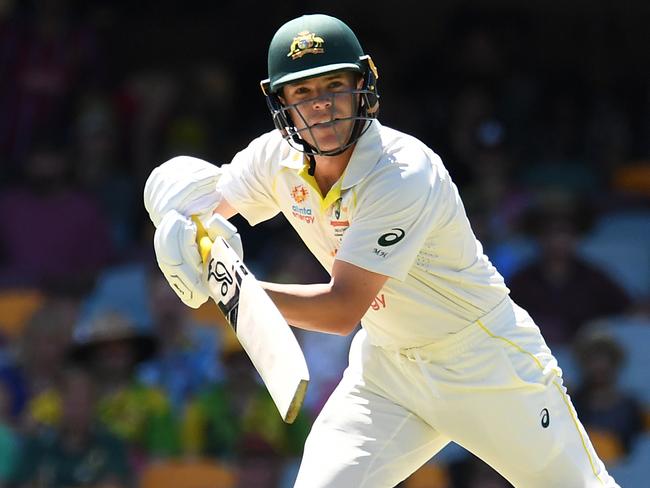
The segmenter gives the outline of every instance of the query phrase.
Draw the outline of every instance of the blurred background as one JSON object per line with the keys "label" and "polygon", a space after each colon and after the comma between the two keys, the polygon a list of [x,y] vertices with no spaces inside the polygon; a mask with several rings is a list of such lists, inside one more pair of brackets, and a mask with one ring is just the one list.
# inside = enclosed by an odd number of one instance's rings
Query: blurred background
{"label": "blurred background", "polygon": [[[354,3],[286,0],[280,3],[75,0],[0,0],[0,487],[291,487],[309,427],[344,369],[349,338],[297,332],[313,376],[304,411],[293,426],[284,425],[245,355],[209,305],[194,312],[181,304],[157,270],[152,248],[153,227],[142,206],[143,183],[153,167],[180,153],[224,164],[254,137],[273,128],[258,82],[266,76],[266,49],[280,24],[305,12],[334,14],[351,25],[380,70],[381,123],[417,136],[439,153],[457,184],[478,238],[505,278],[515,300],[531,312],[561,364],[570,395],[601,457],[623,487],[643,487],[650,476],[650,193],[650,4],[646,0],[549,2],[512,0]],[[266,280],[309,283],[327,278],[281,217],[251,229],[237,217],[249,268]],[[510,486],[495,472],[454,443],[402,484],[406,488],[494,488]]]}

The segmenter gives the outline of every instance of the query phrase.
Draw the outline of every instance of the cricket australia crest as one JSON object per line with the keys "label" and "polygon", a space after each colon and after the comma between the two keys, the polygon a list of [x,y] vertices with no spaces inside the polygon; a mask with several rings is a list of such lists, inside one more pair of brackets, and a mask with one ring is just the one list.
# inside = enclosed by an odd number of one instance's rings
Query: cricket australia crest
{"label": "cricket australia crest", "polygon": [[300,58],[306,54],[319,54],[324,52],[323,46],[325,42],[323,38],[318,36],[314,33],[307,31],[301,31],[294,38],[287,56],[295,60],[296,59]]}

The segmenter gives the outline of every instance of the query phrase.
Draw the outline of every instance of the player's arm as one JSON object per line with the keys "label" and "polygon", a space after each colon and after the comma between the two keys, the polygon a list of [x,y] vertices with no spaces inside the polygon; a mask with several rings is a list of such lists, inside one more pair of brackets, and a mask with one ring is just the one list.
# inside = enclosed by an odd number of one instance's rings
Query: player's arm
{"label": "player's arm", "polygon": [[219,214],[224,218],[228,219],[238,214],[237,210],[236,210],[228,203],[226,199],[222,197],[219,203],[215,209],[214,208],[213,214]]}
{"label": "player's arm", "polygon": [[303,285],[287,284],[261,283],[287,321],[293,326],[307,330],[343,335],[348,335],[353,331],[387,280],[387,276],[372,272],[340,260],[336,260],[333,265],[332,278],[329,283]]}

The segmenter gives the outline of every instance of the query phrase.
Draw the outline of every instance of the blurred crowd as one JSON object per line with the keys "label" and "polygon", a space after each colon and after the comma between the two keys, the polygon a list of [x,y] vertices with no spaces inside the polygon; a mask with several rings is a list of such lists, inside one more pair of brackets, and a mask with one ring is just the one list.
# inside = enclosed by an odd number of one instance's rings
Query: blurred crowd
{"label": "blurred crowd", "polygon": [[[188,480],[203,480],[202,486],[291,487],[309,427],[344,370],[350,338],[297,332],[313,376],[304,410],[292,426],[284,425],[253,367],[212,305],[194,311],[183,307],[157,270],[152,247],[153,227],[142,206],[142,186],[152,168],[173,156],[186,153],[222,165],[251,139],[273,127],[257,84],[265,75],[267,43],[279,25],[304,11],[295,0],[267,13],[251,1],[208,6],[189,4],[180,13],[175,2],[127,2],[56,0],[0,1],[0,487],[183,487]],[[409,10],[410,0],[400,12],[360,5],[338,7],[314,0],[309,9],[339,16],[353,27],[380,69],[381,123],[416,135],[439,153],[456,181],[479,241],[504,277],[514,299],[531,313],[558,359],[570,396],[602,459],[623,487],[643,486],[650,475],[650,388],[646,382],[650,364],[650,125],[650,10],[639,1],[624,9],[591,1],[588,8],[561,11],[497,0],[491,8],[475,9],[451,0],[432,6],[428,16]],[[249,268],[268,281],[310,283],[328,278],[280,217],[251,229],[237,216]],[[402,484],[406,488],[494,488],[510,486],[492,470],[458,446],[452,444]]]}

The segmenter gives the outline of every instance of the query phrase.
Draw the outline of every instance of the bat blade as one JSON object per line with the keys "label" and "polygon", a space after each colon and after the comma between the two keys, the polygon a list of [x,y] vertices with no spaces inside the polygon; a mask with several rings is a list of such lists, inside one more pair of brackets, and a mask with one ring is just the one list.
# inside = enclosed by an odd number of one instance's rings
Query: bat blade
{"label": "bat blade", "polygon": [[309,374],[303,353],[290,327],[268,295],[245,265],[223,238],[217,237],[213,244],[207,257],[206,278],[211,297],[234,330],[240,343],[263,380],[284,422],[293,423],[303,403],[309,381]]}
{"label": "bat blade", "polygon": [[297,415],[304,399],[309,379],[309,375],[303,353],[292,331],[272,301],[250,273],[244,278],[241,286],[237,333],[243,346],[266,385],[281,415],[286,422],[292,423]]}

